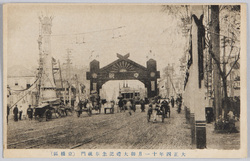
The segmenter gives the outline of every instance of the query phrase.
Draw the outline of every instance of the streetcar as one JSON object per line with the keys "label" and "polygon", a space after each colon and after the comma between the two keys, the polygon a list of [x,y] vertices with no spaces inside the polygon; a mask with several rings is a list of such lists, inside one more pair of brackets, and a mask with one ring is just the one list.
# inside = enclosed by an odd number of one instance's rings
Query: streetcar
{"label": "streetcar", "polygon": [[120,111],[123,111],[128,110],[126,106],[127,101],[130,101],[132,105],[132,109],[135,113],[136,109],[136,105],[140,104],[140,100],[142,96],[140,90],[129,88],[131,87],[124,87],[119,90],[119,95],[118,99],[123,102],[123,107],[120,107]]}

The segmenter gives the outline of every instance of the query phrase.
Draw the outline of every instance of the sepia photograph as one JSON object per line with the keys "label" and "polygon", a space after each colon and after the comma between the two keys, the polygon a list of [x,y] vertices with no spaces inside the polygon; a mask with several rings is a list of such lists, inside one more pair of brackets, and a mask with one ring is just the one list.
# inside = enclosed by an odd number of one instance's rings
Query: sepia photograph
{"label": "sepia photograph", "polygon": [[242,158],[247,157],[247,114],[246,43],[246,4],[241,3],[227,4],[132,4],[32,3],[10,3],[3,5],[3,149],[5,158],[105,158]]}

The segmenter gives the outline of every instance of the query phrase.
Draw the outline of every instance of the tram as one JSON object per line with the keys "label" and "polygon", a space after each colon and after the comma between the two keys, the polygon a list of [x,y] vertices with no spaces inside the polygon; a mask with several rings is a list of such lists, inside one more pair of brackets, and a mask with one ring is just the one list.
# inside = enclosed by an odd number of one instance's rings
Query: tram
{"label": "tram", "polygon": [[123,110],[127,110],[127,109],[126,105],[127,101],[131,101],[132,106],[132,110],[134,111],[136,110],[136,106],[139,106],[141,98],[142,99],[144,99],[143,94],[141,90],[128,87],[124,87],[119,89],[119,94],[118,98],[119,100],[118,105],[120,101],[124,102],[121,104],[123,105],[120,110],[123,111]]}

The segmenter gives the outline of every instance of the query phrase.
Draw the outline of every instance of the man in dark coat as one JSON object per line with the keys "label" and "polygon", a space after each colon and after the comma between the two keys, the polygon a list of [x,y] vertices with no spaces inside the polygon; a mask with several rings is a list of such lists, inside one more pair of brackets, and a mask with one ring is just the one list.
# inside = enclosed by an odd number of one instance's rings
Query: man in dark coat
{"label": "man in dark coat", "polygon": [[172,96],[171,100],[171,104],[172,108],[174,108],[174,104],[175,102],[173,96]]}
{"label": "man in dark coat", "polygon": [[120,99],[118,103],[119,109],[120,107],[120,113],[123,109],[124,104],[122,99]]}
{"label": "man in dark coat", "polygon": [[162,111],[164,107],[165,114],[164,112],[164,117],[167,117],[167,113],[170,112],[169,105],[168,107],[168,103],[165,99],[163,102],[162,100],[161,106],[162,110],[161,108]]}
{"label": "man in dark coat", "polygon": [[8,117],[10,113],[10,108],[8,103],[7,106],[7,125],[8,123]]}
{"label": "man in dark coat", "polygon": [[145,112],[145,104],[144,100],[142,100],[140,101],[141,107],[141,112]]}
{"label": "man in dark coat", "polygon": [[33,116],[33,108],[32,110],[31,106],[30,104],[27,110],[27,113],[29,120],[32,120]]}
{"label": "man in dark coat", "polygon": [[18,121],[18,109],[17,104],[13,110],[14,117],[14,121]]}

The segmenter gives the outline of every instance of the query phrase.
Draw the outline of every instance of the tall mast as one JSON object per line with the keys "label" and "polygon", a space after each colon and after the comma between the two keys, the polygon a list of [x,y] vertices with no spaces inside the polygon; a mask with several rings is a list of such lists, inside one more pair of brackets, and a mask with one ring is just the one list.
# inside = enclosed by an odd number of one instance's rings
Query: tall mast
{"label": "tall mast", "polygon": [[51,48],[51,33],[52,21],[52,17],[45,16],[45,17],[40,16],[39,18],[41,25],[41,32],[39,36],[39,47],[40,47],[39,51],[41,58],[42,56],[42,61],[41,81],[39,102],[43,102],[58,98],[56,96],[56,88],[54,80],[53,71],[52,61]]}

